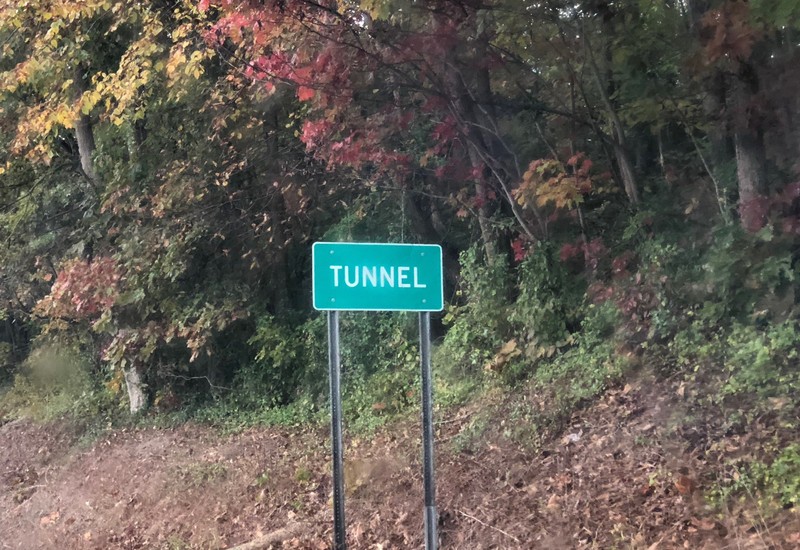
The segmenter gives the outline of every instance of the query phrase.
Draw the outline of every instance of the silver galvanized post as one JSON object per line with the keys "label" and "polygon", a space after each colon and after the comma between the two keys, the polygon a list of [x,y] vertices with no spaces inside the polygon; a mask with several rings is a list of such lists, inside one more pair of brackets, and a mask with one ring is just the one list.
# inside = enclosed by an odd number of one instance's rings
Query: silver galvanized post
{"label": "silver galvanized post", "polygon": [[339,329],[339,311],[328,311],[328,331],[331,413],[332,459],[334,519],[334,550],[346,550],[346,536],[344,498],[343,454],[342,421],[341,384],[340,334]]}
{"label": "silver galvanized post", "polygon": [[425,513],[424,517],[425,529],[425,550],[436,550],[438,545],[437,528],[438,519],[435,502],[434,445],[433,409],[432,388],[431,351],[430,322],[430,312],[421,312],[419,318],[422,391],[423,456],[423,466]]}

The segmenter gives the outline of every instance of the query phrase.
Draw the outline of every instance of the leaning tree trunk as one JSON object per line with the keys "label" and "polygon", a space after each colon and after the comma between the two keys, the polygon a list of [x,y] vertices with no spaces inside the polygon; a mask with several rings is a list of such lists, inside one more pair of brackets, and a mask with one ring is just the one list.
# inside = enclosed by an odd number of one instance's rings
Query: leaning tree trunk
{"label": "leaning tree trunk", "polygon": [[[443,70],[445,75],[444,90],[450,98],[452,115],[464,126],[467,139],[471,142],[477,141],[482,143],[480,133],[476,126],[475,100],[464,78],[459,69],[459,64],[455,49],[450,49],[445,56]],[[488,191],[484,182],[477,181],[475,191],[479,203],[476,210],[480,232],[483,242],[485,255],[488,263],[493,263],[497,257],[497,236],[492,227],[490,218],[491,214],[487,199]],[[473,167],[483,163],[473,145],[467,147],[469,159]]]}
{"label": "leaning tree trunk", "polygon": [[[612,77],[608,73],[605,78],[601,75],[601,71],[595,59],[594,54],[585,29],[582,28],[584,48],[589,65],[613,131],[611,141],[615,158],[618,166],[621,183],[630,203],[635,207],[639,202],[638,187],[634,167],[629,155],[627,140],[624,127],[613,102],[610,91],[613,87]],[[613,36],[613,31],[610,19],[604,18],[603,26],[608,36]],[[605,49],[607,58],[611,55],[610,47],[606,45]]]}
{"label": "leaning tree trunk", "polygon": [[[75,133],[77,142],[81,168],[88,179],[94,184],[97,178],[94,166],[93,157],[95,150],[95,143],[93,134],[93,130],[90,117],[86,114],[80,113],[75,123]],[[87,75],[85,68],[79,64],[75,72],[75,90],[76,98],[79,99],[87,89],[86,81]]]}
{"label": "leaning tree trunk", "polygon": [[625,137],[623,129],[615,112],[614,115],[614,125],[617,138],[612,144],[622,180],[624,190],[631,204],[635,207],[639,202],[639,196],[634,167],[627,150]]}

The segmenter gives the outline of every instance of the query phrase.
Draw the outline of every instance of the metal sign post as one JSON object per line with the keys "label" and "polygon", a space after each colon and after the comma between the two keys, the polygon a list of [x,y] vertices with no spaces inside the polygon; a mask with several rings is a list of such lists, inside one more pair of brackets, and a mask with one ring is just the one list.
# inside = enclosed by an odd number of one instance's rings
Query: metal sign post
{"label": "metal sign post", "polygon": [[355,243],[315,243],[312,248],[312,274],[313,304],[315,309],[328,312],[328,326],[331,414],[334,524],[334,550],[346,550],[344,495],[339,311],[419,311],[420,345],[422,388],[423,461],[425,546],[426,550],[436,550],[438,545],[437,530],[438,517],[435,503],[434,440],[431,357],[430,311],[442,311],[444,305],[442,251],[438,245]]}
{"label": "metal sign post", "polygon": [[329,367],[330,377],[332,457],[333,485],[334,527],[334,550],[346,550],[346,534],[344,500],[343,451],[342,426],[341,377],[340,342],[339,333],[339,311],[328,311],[328,320]]}
{"label": "metal sign post", "polygon": [[425,531],[425,550],[436,550],[438,541],[437,532],[438,519],[435,502],[435,484],[434,439],[432,386],[430,322],[430,312],[419,313],[422,404],[423,452],[423,468],[425,513],[424,517]]}

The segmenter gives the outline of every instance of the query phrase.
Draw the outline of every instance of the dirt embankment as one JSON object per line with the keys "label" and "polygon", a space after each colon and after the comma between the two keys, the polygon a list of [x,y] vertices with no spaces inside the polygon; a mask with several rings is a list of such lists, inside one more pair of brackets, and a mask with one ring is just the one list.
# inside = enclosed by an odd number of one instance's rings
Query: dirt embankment
{"label": "dirt embankment", "polygon": [[[513,418],[497,418],[463,445],[465,435],[475,430],[476,409],[462,411],[441,419],[438,430],[437,469],[442,548],[468,549],[677,548],[800,548],[800,524],[792,511],[766,518],[752,504],[721,514],[708,505],[704,495],[720,474],[726,456],[719,449],[741,447],[740,436],[719,434],[682,424],[681,390],[647,381],[608,392],[598,403],[574,417],[563,438],[536,452],[527,451],[504,436]],[[273,429],[253,429],[229,437],[199,426],[111,432],[86,448],[59,425],[39,426],[24,420],[0,425],[0,549],[154,549],[229,548],[290,526],[268,547],[326,549],[331,538],[327,432],[296,432]],[[419,548],[423,547],[419,432],[415,424],[396,425],[368,440],[347,442],[347,519],[352,549]]]}

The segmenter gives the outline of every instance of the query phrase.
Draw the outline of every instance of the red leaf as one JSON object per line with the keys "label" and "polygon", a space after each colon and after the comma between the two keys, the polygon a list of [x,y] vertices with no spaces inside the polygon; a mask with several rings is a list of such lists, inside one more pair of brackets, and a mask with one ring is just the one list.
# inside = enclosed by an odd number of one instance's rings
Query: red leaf
{"label": "red leaf", "polygon": [[520,237],[512,241],[511,246],[514,253],[514,257],[515,261],[519,262],[525,259],[529,251],[527,250],[523,241]]}
{"label": "red leaf", "polygon": [[305,86],[300,86],[297,90],[297,96],[300,101],[306,101],[310,100],[314,97],[316,92],[312,89]]}
{"label": "red leaf", "polygon": [[565,262],[574,257],[581,252],[583,248],[582,244],[565,243],[560,250],[559,256],[561,261]]}

